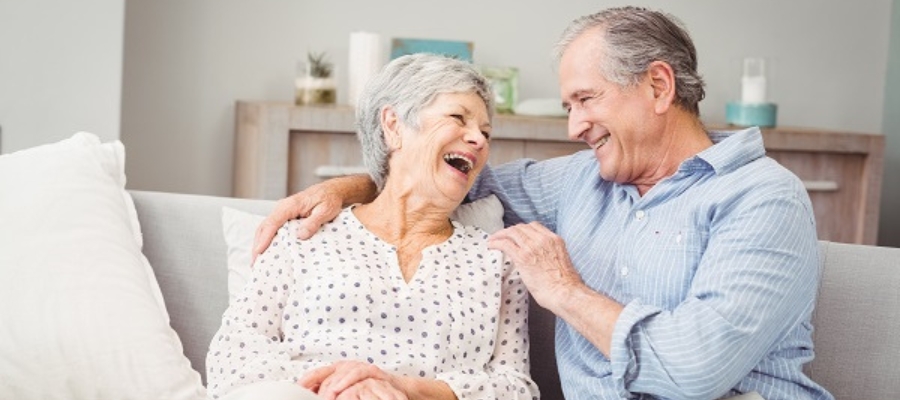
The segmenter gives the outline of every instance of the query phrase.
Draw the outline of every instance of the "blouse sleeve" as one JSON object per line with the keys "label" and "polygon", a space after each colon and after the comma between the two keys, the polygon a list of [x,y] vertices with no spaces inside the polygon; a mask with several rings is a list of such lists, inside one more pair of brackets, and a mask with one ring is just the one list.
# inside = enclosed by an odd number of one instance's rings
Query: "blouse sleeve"
{"label": "blouse sleeve", "polygon": [[506,257],[501,255],[504,266],[500,308],[497,320],[497,335],[494,341],[493,354],[483,370],[465,370],[439,374],[436,378],[447,383],[460,400],[469,399],[487,400],[492,399],[500,399],[535,400],[539,398],[539,389],[530,377],[529,343],[528,338],[528,293],[518,273]]}
{"label": "blouse sleeve", "polygon": [[290,356],[283,341],[282,321],[284,309],[291,287],[293,270],[291,252],[296,239],[291,237],[287,224],[281,228],[268,249],[256,259],[249,281],[222,317],[222,324],[212,340],[207,357],[208,394],[213,398],[218,398],[239,387],[262,381],[295,380],[301,371],[292,371]]}

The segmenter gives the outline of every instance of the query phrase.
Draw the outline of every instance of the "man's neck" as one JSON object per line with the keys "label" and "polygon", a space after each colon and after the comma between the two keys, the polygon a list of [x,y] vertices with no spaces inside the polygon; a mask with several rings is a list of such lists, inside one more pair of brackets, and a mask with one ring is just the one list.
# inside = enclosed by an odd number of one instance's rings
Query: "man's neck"
{"label": "man's neck", "polygon": [[633,183],[642,197],[659,182],[675,174],[682,163],[686,160],[698,154],[714,144],[709,137],[704,126],[696,116],[687,112],[678,110],[671,119],[666,121],[664,127],[665,131],[664,138],[659,156],[659,162],[656,169],[645,178],[640,179]]}

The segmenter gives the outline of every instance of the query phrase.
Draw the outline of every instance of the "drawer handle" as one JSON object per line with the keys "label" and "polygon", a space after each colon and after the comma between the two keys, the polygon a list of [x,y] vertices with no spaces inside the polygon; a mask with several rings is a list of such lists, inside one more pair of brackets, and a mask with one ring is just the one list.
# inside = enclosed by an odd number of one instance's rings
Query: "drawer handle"
{"label": "drawer handle", "polygon": [[368,169],[363,166],[346,166],[326,165],[315,168],[315,174],[317,177],[325,179],[330,178],[356,174],[363,174],[368,173]]}
{"label": "drawer handle", "polygon": [[829,192],[838,191],[839,187],[838,183],[833,181],[810,181],[804,180],[802,182],[807,191],[812,192]]}

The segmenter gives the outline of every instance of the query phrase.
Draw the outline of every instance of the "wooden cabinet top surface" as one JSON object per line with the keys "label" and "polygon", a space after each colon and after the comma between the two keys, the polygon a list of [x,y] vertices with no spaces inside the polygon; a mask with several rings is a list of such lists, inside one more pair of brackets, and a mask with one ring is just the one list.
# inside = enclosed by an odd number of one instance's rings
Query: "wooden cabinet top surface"
{"label": "wooden cabinet top surface", "polygon": [[[843,153],[858,153],[862,154],[879,153],[884,144],[884,135],[875,133],[863,133],[799,127],[778,127],[761,129],[767,149],[773,150],[820,151]],[[354,132],[355,111],[353,107],[345,105],[297,106],[290,102],[252,101],[237,101],[238,109],[253,109],[252,114],[264,113],[281,114],[290,130],[328,132]],[[566,118],[525,116],[502,114],[498,114],[494,116],[492,138],[497,139],[515,139],[568,142]],[[732,130],[741,128],[727,126],[709,125],[708,130]]]}

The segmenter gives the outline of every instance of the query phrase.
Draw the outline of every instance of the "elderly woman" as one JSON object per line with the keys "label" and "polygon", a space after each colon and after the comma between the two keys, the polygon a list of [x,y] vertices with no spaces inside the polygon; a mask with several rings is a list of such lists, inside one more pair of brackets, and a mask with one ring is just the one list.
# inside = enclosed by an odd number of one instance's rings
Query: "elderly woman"
{"label": "elderly woman", "polygon": [[417,54],[394,59],[366,86],[357,108],[358,131],[368,169],[380,192],[374,201],[345,208],[335,220],[323,226],[312,241],[300,241],[295,237],[296,221],[285,223],[268,249],[256,259],[252,277],[235,304],[224,313],[222,326],[212,341],[207,360],[210,395],[217,398],[238,389],[250,394],[259,382],[290,382],[295,392],[302,387],[326,399],[364,398],[383,399],[536,399],[539,392],[529,376],[527,325],[527,294],[517,273],[500,252],[486,249],[486,232],[449,220],[488,160],[492,110],[491,94],[486,80],[468,63],[435,55]]}

